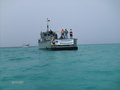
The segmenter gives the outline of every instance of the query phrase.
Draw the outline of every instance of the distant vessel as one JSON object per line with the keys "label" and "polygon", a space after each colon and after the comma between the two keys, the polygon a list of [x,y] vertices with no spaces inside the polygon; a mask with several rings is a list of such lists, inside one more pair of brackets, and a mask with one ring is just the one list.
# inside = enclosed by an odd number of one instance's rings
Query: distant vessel
{"label": "distant vessel", "polygon": [[58,36],[57,33],[52,31],[52,35],[51,33],[51,29],[50,31],[49,28],[48,22],[51,21],[47,19],[47,31],[45,32],[41,32],[40,35],[40,39],[38,39],[38,41],[39,49],[43,49],[58,50],[77,50],[78,49],[77,44],[77,39],[75,38],[63,38],[63,39],[56,37]]}
{"label": "distant vessel", "polygon": [[27,45],[22,45],[22,47],[30,47],[30,44],[25,44]]}

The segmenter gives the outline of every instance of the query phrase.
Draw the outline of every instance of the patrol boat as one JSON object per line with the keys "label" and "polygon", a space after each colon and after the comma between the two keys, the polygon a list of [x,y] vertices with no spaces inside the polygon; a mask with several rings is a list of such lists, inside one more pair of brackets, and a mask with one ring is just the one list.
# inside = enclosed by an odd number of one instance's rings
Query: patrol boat
{"label": "patrol boat", "polygon": [[52,31],[53,30],[49,30],[49,24],[48,23],[51,21],[47,19],[47,30],[46,32],[41,32],[40,35],[40,39],[38,39],[38,41],[39,49],[43,49],[54,50],[77,50],[78,49],[77,44],[77,39],[75,38],[58,38],[58,37],[57,33]]}

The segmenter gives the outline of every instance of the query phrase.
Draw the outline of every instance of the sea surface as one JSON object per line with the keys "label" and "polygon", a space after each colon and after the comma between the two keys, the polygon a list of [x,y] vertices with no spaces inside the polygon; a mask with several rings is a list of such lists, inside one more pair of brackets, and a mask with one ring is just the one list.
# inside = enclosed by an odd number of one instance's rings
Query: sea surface
{"label": "sea surface", "polygon": [[29,47],[25,48],[21,47],[7,48],[0,48],[0,90],[120,90],[120,44],[103,44],[99,45],[80,45],[78,46],[79,50],[67,50],[59,51],[41,50],[40,51],[38,47]]}

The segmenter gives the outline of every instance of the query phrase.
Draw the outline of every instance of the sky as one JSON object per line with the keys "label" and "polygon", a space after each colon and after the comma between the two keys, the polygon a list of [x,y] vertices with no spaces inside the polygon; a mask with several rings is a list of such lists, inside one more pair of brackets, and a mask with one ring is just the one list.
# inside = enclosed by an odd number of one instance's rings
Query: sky
{"label": "sky", "polygon": [[78,39],[78,44],[94,44],[115,43],[120,43],[120,0],[0,0],[0,47],[8,47],[21,46],[24,44],[28,44],[28,42],[31,46],[35,46],[38,45],[38,40],[40,37],[39,35],[41,31],[46,31],[47,18],[49,18],[50,22],[49,21],[50,29],[51,29],[59,34],[60,34],[61,29],[66,29],[69,31],[71,28],[73,31],[73,36]]}

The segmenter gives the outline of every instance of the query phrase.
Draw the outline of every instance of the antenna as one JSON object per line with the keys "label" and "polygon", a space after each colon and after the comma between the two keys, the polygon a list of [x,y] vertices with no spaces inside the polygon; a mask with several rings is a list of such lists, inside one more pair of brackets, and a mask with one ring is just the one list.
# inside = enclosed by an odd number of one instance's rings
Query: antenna
{"label": "antenna", "polygon": [[50,21],[47,17],[47,33],[49,30],[49,23]]}
{"label": "antenna", "polygon": [[47,17],[47,40],[49,37],[48,38],[49,29],[49,23],[50,21]]}

